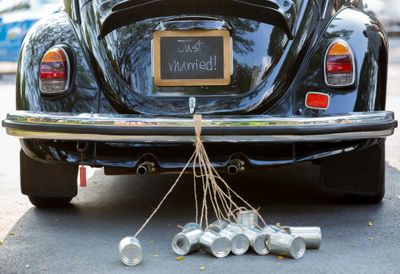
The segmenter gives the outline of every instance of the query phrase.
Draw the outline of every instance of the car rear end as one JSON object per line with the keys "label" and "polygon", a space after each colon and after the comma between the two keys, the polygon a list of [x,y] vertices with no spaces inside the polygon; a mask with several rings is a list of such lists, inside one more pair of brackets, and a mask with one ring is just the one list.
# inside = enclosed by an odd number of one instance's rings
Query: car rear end
{"label": "car rear end", "polygon": [[[381,168],[370,174],[371,183],[352,182],[348,178],[339,183],[332,181],[332,174],[339,171],[330,168],[343,156],[358,173],[359,159],[367,156],[372,159],[368,165],[381,165],[385,138],[391,135],[397,125],[393,113],[385,111],[387,60],[387,40],[379,26],[367,15],[353,6],[339,8],[329,1],[227,1],[112,1],[65,1],[67,16],[59,14],[38,24],[27,41],[22,52],[17,87],[17,112],[9,114],[3,123],[9,134],[21,138],[24,153],[35,159],[51,163],[82,164],[105,167],[106,174],[132,174],[144,169],[161,172],[179,171],[192,153],[194,137],[193,114],[202,115],[203,125],[202,137],[214,166],[227,172],[309,161],[321,164],[323,185],[331,189],[370,196],[381,195]],[[37,197],[41,195],[30,188],[25,194]],[[36,72],[36,77],[27,76],[26,69]],[[349,18],[358,18],[353,25],[349,24]],[[32,43],[43,36],[39,45]],[[367,177],[360,173],[360,181]]]}

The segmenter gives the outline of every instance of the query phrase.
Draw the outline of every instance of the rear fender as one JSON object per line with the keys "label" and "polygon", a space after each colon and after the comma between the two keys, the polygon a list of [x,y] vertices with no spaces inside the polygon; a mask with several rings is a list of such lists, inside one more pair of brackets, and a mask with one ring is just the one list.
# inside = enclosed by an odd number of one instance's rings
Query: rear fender
{"label": "rear fender", "polygon": [[[20,54],[17,74],[16,93],[17,110],[24,110],[50,112],[87,112],[91,113],[99,111],[99,101],[101,94],[97,83],[78,40],[76,37],[74,29],[68,17],[63,13],[57,13],[36,23],[28,33],[23,43]],[[74,59],[72,80],[70,92],[62,96],[48,97],[42,97],[39,90],[39,71],[41,59],[47,50],[54,46],[60,44],[66,45],[72,49]]]}
{"label": "rear fender", "polygon": [[[324,115],[353,112],[381,110],[385,109],[386,90],[388,59],[388,43],[386,35],[381,25],[373,18],[356,8],[344,8],[336,14],[326,28],[315,48],[307,67],[297,83],[293,95],[293,112],[302,115]],[[324,81],[324,61],[326,52],[330,44],[336,39],[340,39],[344,40],[349,44],[355,55],[356,77],[355,84],[347,88],[331,88],[326,85]],[[331,96],[330,107],[326,110],[312,110],[305,107],[305,94],[310,91],[327,93]]]}

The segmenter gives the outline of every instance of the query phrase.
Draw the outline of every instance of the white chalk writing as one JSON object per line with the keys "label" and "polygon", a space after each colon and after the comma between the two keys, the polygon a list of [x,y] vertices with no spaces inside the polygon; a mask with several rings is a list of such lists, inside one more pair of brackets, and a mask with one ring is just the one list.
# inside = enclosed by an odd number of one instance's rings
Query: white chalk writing
{"label": "white chalk writing", "polygon": [[214,56],[210,56],[209,59],[205,60],[200,60],[196,59],[192,61],[184,61],[172,60],[172,61],[168,63],[170,72],[189,72],[194,71],[192,72],[201,71],[210,71],[217,70],[217,57],[215,54]]}
{"label": "white chalk writing", "polygon": [[180,53],[200,53],[201,51],[202,46],[204,43],[199,40],[195,41],[191,39],[187,39],[183,40],[177,40],[178,44],[177,51]]}

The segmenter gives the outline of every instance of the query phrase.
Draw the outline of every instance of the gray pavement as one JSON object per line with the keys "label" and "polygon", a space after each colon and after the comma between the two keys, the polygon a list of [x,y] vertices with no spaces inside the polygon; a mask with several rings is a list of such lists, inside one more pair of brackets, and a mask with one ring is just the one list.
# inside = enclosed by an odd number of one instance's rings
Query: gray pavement
{"label": "gray pavement", "polygon": [[[203,253],[197,253],[185,257],[183,261],[176,261],[170,246],[171,239],[178,230],[177,226],[193,220],[194,204],[192,196],[192,185],[190,176],[186,176],[161,210],[139,237],[143,246],[145,257],[143,263],[134,268],[123,267],[118,258],[118,243],[122,237],[133,234],[148,216],[174,180],[176,176],[150,176],[143,179],[131,176],[105,177],[100,170],[89,181],[89,188],[81,190],[70,209],[40,210],[30,207],[14,226],[0,248],[0,273],[268,273],[292,272],[301,273],[400,273],[400,164],[400,132],[387,140],[387,195],[381,205],[359,205],[349,204],[325,193],[321,193],[318,187],[319,168],[306,164],[267,172],[229,178],[231,185],[255,206],[260,206],[262,214],[268,222],[296,225],[320,225],[323,233],[323,243],[319,251],[309,250],[303,260],[280,259],[274,256],[260,256],[250,253],[244,256],[230,256],[224,259],[216,259]],[[388,109],[395,110],[399,119],[400,112],[400,39],[391,41],[392,53],[390,63]],[[6,176],[10,171],[2,166],[0,172]],[[0,211],[0,219],[9,217]],[[2,164],[7,162],[2,155]]]}
{"label": "gray pavement", "polygon": [[[1,127],[0,132],[0,189],[0,241],[2,241],[9,231],[18,220],[31,206],[27,198],[20,194],[19,179],[19,143],[18,139],[6,135],[5,131]],[[8,111],[15,109],[15,77],[8,76],[4,76],[0,81],[0,120],[3,119]]]}

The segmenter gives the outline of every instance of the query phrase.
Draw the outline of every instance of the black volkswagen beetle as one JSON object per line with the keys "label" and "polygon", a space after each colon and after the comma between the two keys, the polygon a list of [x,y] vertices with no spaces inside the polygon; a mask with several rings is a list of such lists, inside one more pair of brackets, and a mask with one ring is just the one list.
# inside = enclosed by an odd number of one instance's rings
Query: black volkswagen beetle
{"label": "black volkswagen beetle", "polygon": [[21,138],[21,188],[35,206],[67,205],[77,193],[77,173],[79,164],[103,168],[107,175],[137,173],[142,176],[152,172],[175,172],[181,170],[192,153],[194,139],[193,114],[202,114],[202,138],[214,166],[232,175],[247,170],[309,161],[321,166],[321,188],[342,193],[346,196],[369,202],[381,202],[385,191],[385,138],[393,134],[397,124],[393,113],[385,110],[388,55],[388,40],[380,23],[362,11],[362,1],[320,0],[64,0],[64,6],[59,13],[38,22],[26,37],[20,54],[16,93],[17,111],[9,114],[3,124],[9,134]]}

